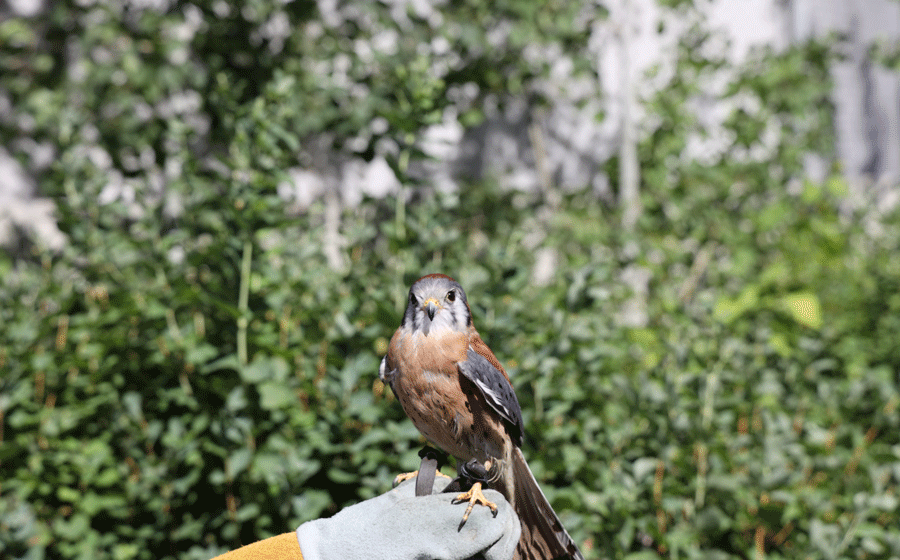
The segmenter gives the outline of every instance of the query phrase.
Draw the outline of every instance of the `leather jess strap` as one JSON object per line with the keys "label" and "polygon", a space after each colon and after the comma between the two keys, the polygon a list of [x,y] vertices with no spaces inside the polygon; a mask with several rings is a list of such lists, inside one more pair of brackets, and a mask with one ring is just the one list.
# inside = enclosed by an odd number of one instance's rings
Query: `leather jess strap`
{"label": "leather jess strap", "polygon": [[419,453],[420,458],[422,459],[417,476],[415,492],[416,496],[426,496],[432,493],[433,486],[436,475],[441,466],[446,462],[446,455],[438,450],[426,445]]}

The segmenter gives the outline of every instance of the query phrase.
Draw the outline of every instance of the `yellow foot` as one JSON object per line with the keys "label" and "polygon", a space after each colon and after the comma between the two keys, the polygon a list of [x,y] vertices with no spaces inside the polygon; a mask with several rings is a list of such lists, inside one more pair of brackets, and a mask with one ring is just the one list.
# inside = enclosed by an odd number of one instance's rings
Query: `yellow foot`
{"label": "yellow foot", "polygon": [[397,475],[394,480],[394,487],[401,483],[416,477],[418,475],[418,471],[411,471],[413,472],[402,473]]}
{"label": "yellow foot", "polygon": [[470,490],[457,496],[454,501],[458,503],[459,502],[468,501],[469,503],[462,519],[461,525],[465,523],[473,508],[477,504],[489,507],[495,516],[497,512],[497,505],[486,498],[482,491],[482,484],[479,482],[474,482]]}
{"label": "yellow foot", "polygon": [[[396,486],[403,482],[409,480],[418,476],[418,471],[411,471],[413,472],[402,473],[396,476],[392,485]],[[436,471],[436,475],[442,477],[450,479],[451,477],[439,471]]]}

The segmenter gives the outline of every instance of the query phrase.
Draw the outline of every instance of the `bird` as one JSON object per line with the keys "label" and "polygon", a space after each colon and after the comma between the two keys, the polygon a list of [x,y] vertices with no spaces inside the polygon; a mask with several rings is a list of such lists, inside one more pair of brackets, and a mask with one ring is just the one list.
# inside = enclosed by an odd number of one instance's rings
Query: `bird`
{"label": "bird", "polygon": [[[379,369],[379,378],[390,387],[406,414],[424,437],[457,460],[458,469],[463,476],[466,463],[475,460],[487,470],[487,484],[512,504],[523,529],[514,554],[515,560],[583,559],[582,554],[549,503],[533,475],[521,450],[524,428],[520,406],[508,374],[474,327],[466,293],[457,281],[445,274],[427,274],[412,284],[401,324],[392,337]],[[468,491],[457,496],[457,502],[469,501],[461,525],[475,505],[482,505],[496,511],[496,505],[483,496],[483,483],[477,480]]]}

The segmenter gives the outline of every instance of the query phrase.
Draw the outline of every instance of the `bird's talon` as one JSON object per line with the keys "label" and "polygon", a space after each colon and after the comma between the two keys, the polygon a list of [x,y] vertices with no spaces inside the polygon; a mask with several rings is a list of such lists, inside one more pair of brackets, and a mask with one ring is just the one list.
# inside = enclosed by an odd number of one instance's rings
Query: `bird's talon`
{"label": "bird's talon", "polygon": [[[410,472],[398,474],[395,478],[393,482],[393,486],[397,486],[403,482],[417,477],[419,472],[418,470]],[[453,478],[445,474],[438,470],[436,472],[436,476],[452,479]]]}
{"label": "bird's talon", "polygon": [[416,471],[408,472],[399,474],[395,477],[393,485],[396,486],[406,481],[416,477],[418,474],[418,470]]}
{"label": "bird's talon", "polygon": [[461,525],[465,523],[468,517],[476,504],[489,507],[494,515],[496,516],[498,509],[496,504],[488,500],[484,495],[482,491],[482,484],[479,482],[475,482],[469,491],[459,494],[453,502],[460,503],[464,501],[468,501],[468,506],[463,516]]}

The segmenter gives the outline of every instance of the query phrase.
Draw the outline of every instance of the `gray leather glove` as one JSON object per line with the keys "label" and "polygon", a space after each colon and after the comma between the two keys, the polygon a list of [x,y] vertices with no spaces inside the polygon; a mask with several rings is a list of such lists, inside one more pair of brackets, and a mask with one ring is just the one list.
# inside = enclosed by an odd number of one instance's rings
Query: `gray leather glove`
{"label": "gray leather glove", "polygon": [[[521,532],[519,519],[508,502],[497,491],[485,490],[485,496],[499,507],[495,517],[488,507],[476,505],[465,524],[459,528],[467,503],[451,504],[457,493],[432,494],[428,496],[415,497],[415,479],[410,479],[384,494],[346,508],[329,518],[312,520],[301,525],[297,530],[297,536],[304,560],[378,560],[385,559],[408,560],[464,560],[480,554],[487,560],[511,560]],[[434,485],[437,493],[447,485],[447,479],[438,477]]]}

